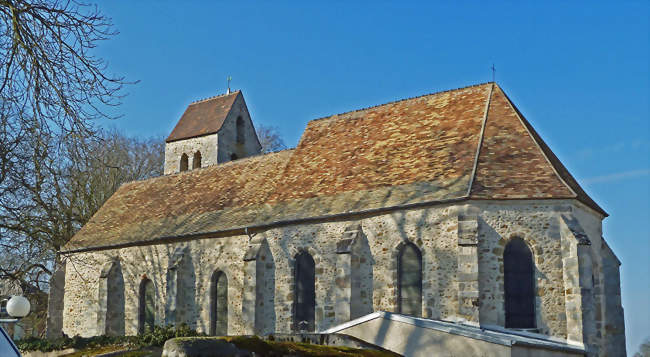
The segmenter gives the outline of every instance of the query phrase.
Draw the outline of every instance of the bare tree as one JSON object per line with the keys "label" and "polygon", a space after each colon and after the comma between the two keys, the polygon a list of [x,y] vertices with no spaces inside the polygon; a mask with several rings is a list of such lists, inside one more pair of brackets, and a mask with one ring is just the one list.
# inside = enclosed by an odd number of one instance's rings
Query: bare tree
{"label": "bare tree", "polygon": [[26,157],[17,157],[18,152],[29,156],[30,150],[17,150],[17,145],[26,140],[37,145],[40,135],[59,134],[64,139],[74,136],[88,137],[94,135],[93,120],[100,118],[114,118],[105,109],[119,104],[120,93],[125,83],[123,78],[109,75],[104,61],[91,53],[98,42],[109,38],[116,34],[109,20],[98,11],[96,7],[79,3],[75,1],[0,0],[0,112],[0,141],[5,144],[0,151],[0,164],[2,168],[1,184],[6,177],[6,173],[13,169],[20,169],[20,164],[25,161]]}
{"label": "bare tree", "polygon": [[7,258],[0,263],[0,277],[19,281],[25,286],[45,287],[51,274],[53,262],[57,252],[92,216],[117,189],[122,184],[129,181],[144,179],[162,174],[164,157],[163,138],[138,139],[125,136],[116,131],[100,133],[99,138],[95,137],[79,142],[58,144],[58,137],[52,137],[41,141],[51,145],[44,145],[46,151],[37,157],[29,166],[31,174],[25,177],[10,177],[11,193],[0,198],[0,254]]}
{"label": "bare tree", "polygon": [[261,151],[264,154],[268,153],[282,150],[286,149],[286,145],[278,132],[278,128],[262,125],[256,125],[256,132],[262,148]]}
{"label": "bare tree", "polygon": [[639,351],[634,354],[634,357],[650,357],[650,337],[647,337],[644,341],[639,347]]}
{"label": "bare tree", "polygon": [[160,137],[145,138],[145,139],[126,136],[116,131],[103,133],[102,140],[93,143],[90,149],[92,153],[87,160],[76,160],[70,168],[69,178],[70,192],[75,195],[71,201],[75,202],[76,218],[83,226],[91,217],[119,187],[123,183],[162,175],[164,162],[164,138]]}
{"label": "bare tree", "polygon": [[126,83],[122,77],[109,74],[104,61],[93,54],[93,50],[99,42],[108,39],[116,34],[109,19],[100,13],[96,7],[71,0],[0,0],[0,250],[4,259],[0,264],[0,278],[14,279],[28,286],[28,278],[37,284],[46,281],[51,269],[55,251],[73,234],[91,213],[94,203],[83,209],[79,206],[79,192],[74,187],[76,175],[86,169],[78,165],[95,161],[92,148],[98,148],[105,138],[97,131],[97,118],[116,118],[109,108],[119,105],[123,87]]}

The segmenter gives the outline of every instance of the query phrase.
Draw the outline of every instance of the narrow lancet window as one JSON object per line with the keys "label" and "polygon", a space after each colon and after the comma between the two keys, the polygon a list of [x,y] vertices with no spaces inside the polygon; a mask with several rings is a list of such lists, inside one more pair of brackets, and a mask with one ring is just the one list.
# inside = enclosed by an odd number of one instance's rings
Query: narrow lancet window
{"label": "narrow lancet window", "polygon": [[155,292],[153,284],[151,280],[145,278],[141,281],[139,292],[139,333],[143,333],[153,331],[155,320]]}
{"label": "narrow lancet window", "polygon": [[211,303],[210,318],[210,335],[222,336],[227,335],[228,325],[228,283],[226,274],[221,271],[216,271],[212,277],[210,299]]}
{"label": "narrow lancet window", "polygon": [[244,122],[243,117],[239,116],[236,121],[236,140],[237,144],[243,144],[245,139],[244,138]]}
{"label": "narrow lancet window", "polygon": [[181,172],[189,170],[188,169],[188,158],[187,154],[183,153],[181,156],[179,169]]}
{"label": "narrow lancet window", "polygon": [[420,251],[414,244],[408,243],[401,248],[398,257],[398,312],[403,314],[415,316],[421,316],[422,312],[422,259]]}
{"label": "narrow lancet window", "polygon": [[295,283],[294,324],[296,330],[300,331],[304,330],[309,331],[314,331],[315,325],[315,264],[313,259],[309,253],[304,251],[295,256]]}
{"label": "narrow lancet window", "polygon": [[200,151],[198,151],[194,154],[193,159],[193,163],[192,168],[194,169],[201,168],[201,155]]}
{"label": "narrow lancet window", "polygon": [[535,328],[535,312],[534,273],[533,256],[531,251],[523,239],[519,238],[514,238],[506,245],[504,253],[504,279],[506,320],[505,324],[507,328]]}

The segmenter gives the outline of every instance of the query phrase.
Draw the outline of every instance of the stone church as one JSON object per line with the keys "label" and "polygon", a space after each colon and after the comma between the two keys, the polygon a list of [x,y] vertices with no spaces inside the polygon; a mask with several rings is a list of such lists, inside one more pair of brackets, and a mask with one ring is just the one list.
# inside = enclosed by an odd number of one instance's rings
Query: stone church
{"label": "stone church", "polygon": [[69,335],[136,334],[160,325],[185,323],[195,329],[212,335],[263,334],[308,331],[320,332],[369,320],[366,316],[387,316],[419,326],[452,326],[448,332],[474,329],[476,336],[490,332],[564,346],[580,355],[620,356],[625,354],[625,338],[619,276],[620,263],[602,235],[602,221],[608,214],[585,192],[497,84],[487,83],[410,98],[310,121],[296,148],[263,155],[241,90],[191,103],[166,140],[164,176],[124,184],[60,252],[66,263],[53,275],[49,327]]}

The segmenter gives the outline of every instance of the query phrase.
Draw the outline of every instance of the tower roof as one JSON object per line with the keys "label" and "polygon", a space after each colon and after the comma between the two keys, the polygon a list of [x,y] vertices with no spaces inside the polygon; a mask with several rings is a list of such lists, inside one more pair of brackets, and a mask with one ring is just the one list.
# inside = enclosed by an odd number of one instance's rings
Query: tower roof
{"label": "tower roof", "polygon": [[165,142],[169,142],[216,133],[220,130],[237,97],[242,93],[239,90],[228,94],[221,95],[197,101],[190,104],[187,108]]}

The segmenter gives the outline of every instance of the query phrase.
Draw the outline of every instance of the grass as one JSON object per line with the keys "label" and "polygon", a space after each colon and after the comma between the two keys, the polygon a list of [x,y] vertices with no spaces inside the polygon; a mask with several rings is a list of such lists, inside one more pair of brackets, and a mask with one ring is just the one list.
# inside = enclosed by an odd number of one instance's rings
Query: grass
{"label": "grass", "polygon": [[[213,341],[226,341],[234,344],[237,348],[251,352],[258,356],[282,356],[286,355],[297,356],[334,357],[350,357],[354,356],[375,357],[393,357],[398,355],[388,351],[383,351],[335,346],[327,346],[298,342],[290,342],[270,341],[264,340],[256,336],[230,336],[226,337],[180,337],[175,339],[189,345]],[[102,354],[121,351],[128,347],[124,345],[110,345],[106,346],[97,346],[85,348],[76,352],[64,355],[61,357],[83,357],[96,356]],[[138,349],[124,352],[118,355],[120,357],[153,357],[160,356],[162,351],[160,347],[148,347],[150,348]]]}
{"label": "grass", "polygon": [[[92,348],[88,348],[72,353],[63,355],[60,357],[86,357],[95,356],[103,354],[125,350],[125,346],[102,346],[104,347]],[[161,348],[157,348],[153,347],[155,348],[150,348],[135,350],[126,351],[122,353],[117,354],[116,357],[157,357],[161,356],[162,350]]]}
{"label": "grass", "polygon": [[399,356],[391,352],[366,349],[359,349],[346,347],[328,346],[298,342],[286,342],[274,341],[271,337],[268,341],[255,336],[208,337],[191,330],[186,326],[182,325],[177,328],[171,326],[154,328],[154,330],[138,336],[100,336],[84,338],[77,336],[70,338],[66,337],[55,340],[49,340],[34,338],[30,338],[16,342],[21,351],[31,351],[36,350],[44,352],[56,350],[60,351],[67,348],[75,348],[77,352],[66,354],[65,357],[73,357],[94,356],[102,354],[126,350],[131,350],[118,355],[122,357],[153,357],[161,355],[163,345],[168,339],[175,338],[179,341],[189,344],[195,343],[200,344],[205,342],[218,340],[230,342],[240,349],[252,352],[259,356],[281,356],[285,355],[298,356],[323,356],[342,357],[353,356],[380,357]]}
{"label": "grass", "polygon": [[277,356],[290,355],[294,356],[349,357],[354,356],[377,357],[388,357],[399,356],[393,352],[335,346],[327,346],[298,342],[284,342],[263,340],[256,336],[234,336],[232,337],[211,337],[179,338],[178,340],[188,343],[208,341],[211,340],[224,340],[232,343],[240,349],[255,353],[260,356]]}
{"label": "grass", "polygon": [[86,348],[82,350],[68,354],[63,355],[60,357],[74,357],[93,356],[106,353],[120,351],[126,348],[123,346],[102,346],[104,347],[90,348]]}

